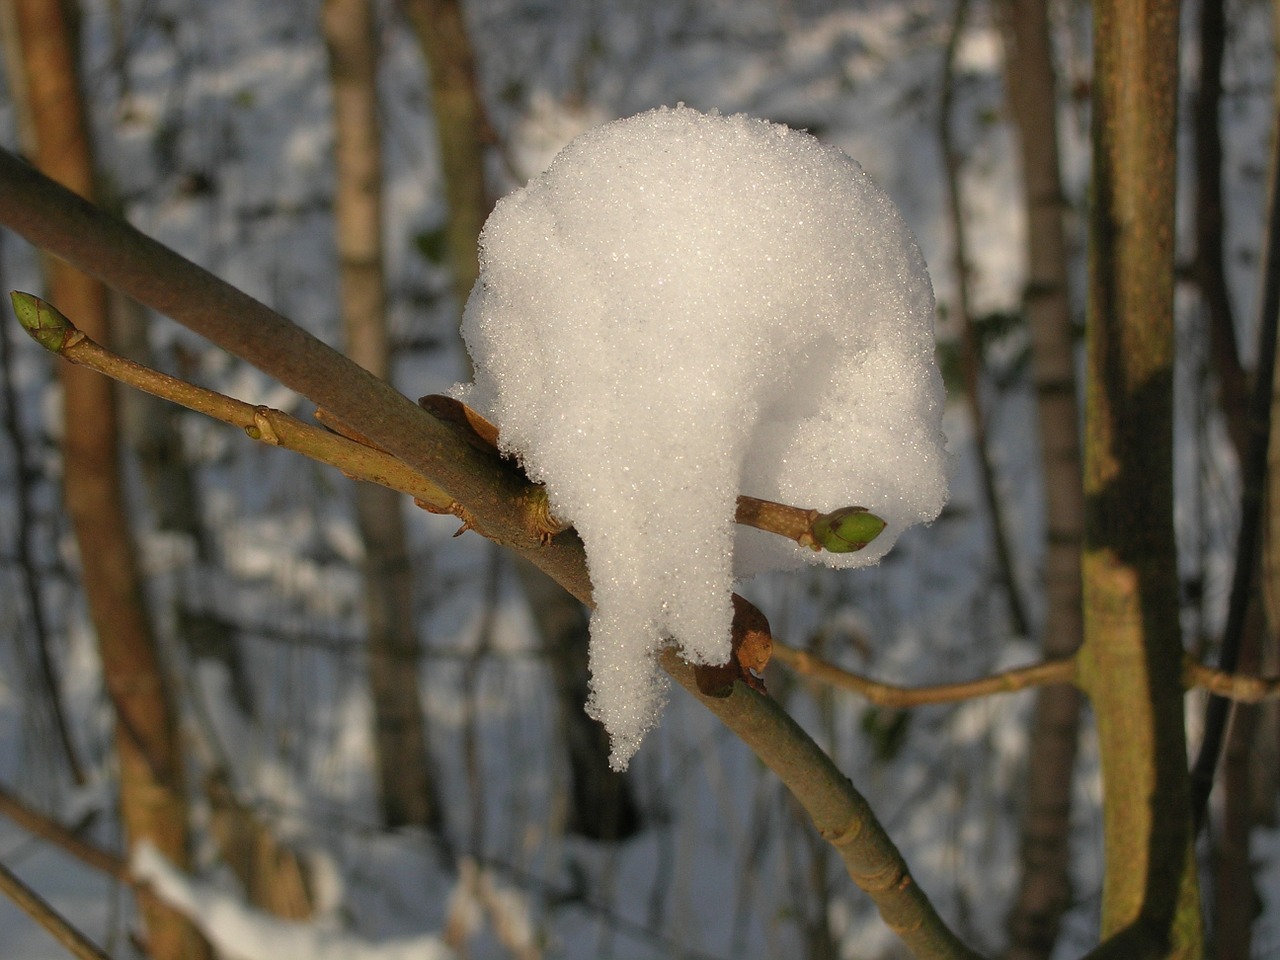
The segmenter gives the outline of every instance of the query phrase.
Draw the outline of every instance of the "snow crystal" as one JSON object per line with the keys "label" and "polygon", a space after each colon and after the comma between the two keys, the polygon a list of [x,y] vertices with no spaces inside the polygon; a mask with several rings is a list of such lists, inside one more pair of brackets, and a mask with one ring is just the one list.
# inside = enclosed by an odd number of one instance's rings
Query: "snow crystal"
{"label": "snow crystal", "polygon": [[[610,731],[615,766],[624,766],[658,716],[664,693],[652,654],[670,637],[692,662],[723,663],[729,654],[733,578],[810,561],[855,567],[878,561],[906,526],[935,518],[946,497],[941,429],[942,385],[934,358],[932,289],[918,245],[891,202],[850,157],[802,132],[744,116],[707,115],[682,106],[658,109],[587,132],[563,149],[546,172],[498,204],[481,237],[482,273],[466,307],[463,330],[476,369],[475,382],[456,393],[499,425],[502,448],[517,455],[532,479],[545,483],[555,515],[574,524],[585,544],[596,604],[591,627],[592,712]],[[887,521],[885,532],[860,554],[818,554],[776,536],[733,526],[738,493],[824,510],[863,505]]]}

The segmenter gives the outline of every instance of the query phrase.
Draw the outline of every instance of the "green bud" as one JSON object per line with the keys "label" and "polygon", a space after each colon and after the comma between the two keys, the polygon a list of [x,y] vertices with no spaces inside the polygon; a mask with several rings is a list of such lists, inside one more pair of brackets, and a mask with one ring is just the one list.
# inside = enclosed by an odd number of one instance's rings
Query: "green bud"
{"label": "green bud", "polygon": [[75,329],[69,320],[50,304],[35,296],[24,292],[12,291],[11,300],[17,318],[24,328],[40,345],[54,352],[60,352]]}
{"label": "green bud", "polygon": [[861,507],[845,507],[823,514],[814,521],[812,528],[814,540],[823,548],[834,553],[845,553],[861,550],[881,533],[886,525],[882,519]]}

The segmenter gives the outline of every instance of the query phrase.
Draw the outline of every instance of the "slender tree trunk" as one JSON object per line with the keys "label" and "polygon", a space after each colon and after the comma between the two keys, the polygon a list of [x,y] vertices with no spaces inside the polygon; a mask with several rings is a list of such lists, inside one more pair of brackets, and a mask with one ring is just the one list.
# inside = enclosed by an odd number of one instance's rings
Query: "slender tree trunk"
{"label": "slender tree trunk", "polygon": [[[400,0],[421,47],[430,72],[434,111],[449,217],[447,232],[449,253],[459,303],[463,305],[479,274],[478,237],[494,202],[485,181],[484,148],[494,140],[477,82],[475,61],[460,0]],[[559,695],[560,720],[565,736],[571,778],[569,828],[592,839],[623,839],[639,829],[640,821],[626,774],[617,774],[608,767],[608,742],[602,728],[585,714],[588,643],[587,619],[581,604],[530,563],[517,558],[517,571]]]}
{"label": "slender tree trunk", "polygon": [[[1224,0],[1202,0],[1199,12],[1200,75],[1194,117],[1196,176],[1195,210],[1196,250],[1193,272],[1208,319],[1210,356],[1218,390],[1218,404],[1240,464],[1247,460],[1249,445],[1249,383],[1241,359],[1225,269],[1220,108],[1223,62],[1226,40],[1226,17]],[[1237,703],[1231,707],[1229,731],[1222,766],[1223,807],[1219,831],[1213,844],[1214,878],[1215,953],[1222,960],[1247,960],[1251,953],[1251,927],[1259,906],[1249,854],[1249,840],[1254,824],[1252,797],[1255,779],[1253,758],[1263,706]],[[1255,674],[1261,667],[1266,627],[1261,604],[1254,603],[1245,617],[1238,669]],[[1274,774],[1260,768],[1257,774],[1268,777],[1274,788]]]}
{"label": "slender tree trunk", "polygon": [[[441,821],[429,756],[429,743],[418,681],[419,651],[413,599],[413,577],[404,527],[402,498],[392,490],[363,483],[355,488],[357,515],[364,544],[365,606],[368,632],[369,670],[375,719],[375,744],[383,821],[390,827],[410,825],[434,829]],[[341,302],[349,356],[372,373],[389,381],[391,368],[385,313],[385,290],[382,241],[382,171],[376,83],[377,45],[373,8],[369,0],[326,0],[322,15],[333,89],[337,190],[336,217],[341,276]]]}
{"label": "slender tree trunk", "polygon": [[433,107],[448,211],[447,242],[459,305],[464,304],[479,274],[476,241],[493,204],[485,179],[485,147],[494,141],[477,83],[475,59],[460,0],[401,0],[401,4],[420,45],[429,68]]}
{"label": "slender tree trunk", "polygon": [[[33,520],[30,500],[31,486],[25,478],[30,464],[15,401],[13,370],[14,356],[8,339],[0,335],[0,365],[2,372],[6,428],[12,438],[19,485],[15,493],[15,545],[31,622],[41,683],[52,723],[73,781],[78,786],[84,786],[87,778],[73,738],[55,658],[54,639],[48,627],[42,601],[39,579],[39,567],[34,558]],[[14,5],[10,2],[0,3],[0,42],[3,46],[3,66],[15,114],[19,142],[34,151],[35,137]]]}
{"label": "slender tree trunk", "polygon": [[[1262,580],[1262,597],[1271,644],[1269,649],[1270,661],[1264,665],[1270,674],[1275,672],[1280,635],[1280,431],[1276,425],[1280,425],[1280,376],[1273,383],[1271,409],[1271,431],[1268,448],[1261,574]],[[1273,169],[1280,168],[1280,71],[1273,76],[1273,113],[1272,161]],[[1280,709],[1273,703],[1266,708],[1267,728],[1264,735],[1271,740],[1273,758],[1280,749]],[[1273,49],[1276,53],[1275,65],[1280,66],[1280,0],[1272,0]],[[1263,263],[1270,260],[1271,252],[1266,250]],[[1273,808],[1273,794],[1265,799]],[[1280,346],[1276,358],[1280,371]],[[1274,196],[1269,199],[1274,207],[1276,200]]]}
{"label": "slender tree trunk", "polygon": [[986,427],[987,416],[982,393],[984,360],[972,313],[969,276],[970,268],[961,189],[962,159],[955,145],[951,121],[954,97],[955,59],[967,17],[969,0],[956,0],[953,23],[944,55],[945,62],[939,117],[939,136],[944,163],[944,179],[953,234],[956,293],[953,311],[961,331],[961,365],[983,498],[991,524],[991,538],[1000,578],[1004,584],[1012,630],[1021,637],[1030,635],[1030,625],[1019,581],[1005,512],[1000,501],[996,471]]}
{"label": "slender tree trunk", "polygon": [[[98,639],[106,688],[115,710],[122,819],[131,845],[146,839],[177,865],[189,864],[186,788],[176,717],[146,608],[121,486],[116,402],[110,381],[82,368],[59,364],[64,394],[64,492],[80,552],[83,582]],[[12,0],[21,44],[34,138],[33,158],[45,172],[85,197],[93,197],[93,177],[87,122],[79,89],[76,55],[67,9],[55,0]],[[107,288],[59,261],[49,261],[50,299],[73,316],[89,336],[110,344]],[[197,960],[208,955],[208,946],[184,917],[150,899],[139,904],[146,923],[149,954],[158,960]]]}
{"label": "slender tree trunk", "polygon": [[1241,457],[1247,446],[1248,381],[1241,360],[1225,269],[1224,235],[1225,231],[1222,191],[1222,146],[1220,126],[1221,77],[1226,37],[1225,0],[1203,0],[1199,10],[1200,71],[1193,123],[1195,168],[1195,225],[1196,247],[1193,272],[1209,319],[1210,356],[1219,392],[1219,405],[1226,419],[1229,436]]}
{"label": "slender tree trunk", "polygon": [[[1046,659],[1071,655],[1079,646],[1083,630],[1080,561],[1084,512],[1075,370],[1076,340],[1068,294],[1067,253],[1063,218],[1065,203],[1059,166],[1056,92],[1046,0],[1002,0],[999,8],[1005,36],[1006,93],[1019,132],[1028,236],[1028,260],[1024,307],[1030,328],[1044,481],[1047,537],[1044,580],[1046,615],[1041,644]],[[1022,825],[1021,884],[1009,922],[1011,960],[1049,958],[1058,936],[1062,914],[1070,904],[1069,845],[1071,796],[1082,698],[1075,686],[1057,685],[1039,690],[1031,735],[1026,808]]]}
{"label": "slender tree trunk", "polygon": [[1105,874],[1101,936],[1111,939],[1109,956],[1198,957],[1203,947],[1192,839],[1181,679],[1182,649],[1173,519],[1172,424],[1174,221],[1178,71],[1178,8],[1176,0],[1097,0],[1094,16],[1093,191],[1090,224],[1090,268],[1084,458],[1085,540],[1083,561],[1084,621],[1081,680],[1095,707],[1104,785]]}

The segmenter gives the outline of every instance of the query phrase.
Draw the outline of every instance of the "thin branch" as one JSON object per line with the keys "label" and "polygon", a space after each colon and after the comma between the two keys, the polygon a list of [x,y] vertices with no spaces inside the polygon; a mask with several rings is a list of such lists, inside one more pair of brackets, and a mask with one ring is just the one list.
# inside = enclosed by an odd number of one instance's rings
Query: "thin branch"
{"label": "thin branch", "polygon": [[[456,504],[442,489],[367,438],[319,410],[316,417],[333,429],[320,429],[271,407],[252,405],[171,376],[115,354],[87,336],[54,306],[31,294],[15,292],[10,295],[21,323],[34,340],[69,362],[90,368],[122,383],[244,430],[250,438],[297,452],[341,470],[347,476],[411,495],[421,507],[436,512],[454,512]],[[791,539],[810,549],[843,553],[862,549],[885,529],[884,521],[860,507],[846,507],[825,513],[743,495],[738,497],[735,521]],[[548,514],[544,491],[530,506],[541,506],[539,525],[550,536],[569,528]],[[451,428],[460,429],[461,421],[444,416],[447,409],[438,402],[424,405],[437,419],[444,419]],[[474,431],[474,422],[488,423],[475,412],[457,403],[465,415],[467,428]]]}
{"label": "thin branch", "polygon": [[920,687],[906,687],[884,683],[844,670],[808,653],[783,644],[774,638],[772,657],[797,673],[855,693],[878,706],[896,708],[962,701],[985,696],[1009,693],[1052,684],[1071,684],[1075,682],[1076,668],[1074,657],[1047,661],[967,681]]}
{"label": "thin branch", "polygon": [[80,960],[110,960],[109,956],[72,925],[46,901],[0,862],[0,890],[24,912],[35,920],[61,944]]}
{"label": "thin branch", "polygon": [[138,885],[131,875],[126,861],[120,856],[106,851],[84,840],[75,832],[49,816],[29,806],[5,786],[0,785],[0,814],[7,817],[27,832],[59,848],[88,866],[129,886],[140,894],[146,894],[146,888]]}
{"label": "thin branch", "polygon": [[[798,544],[816,551],[826,550],[835,553],[853,552],[862,549],[882,532],[886,525],[882,519],[859,506],[847,506],[826,513],[739,494],[735,508],[735,522],[794,540]],[[500,454],[500,428],[477,411],[447,395],[433,394],[419,399],[419,404],[451,429],[468,444],[492,454]],[[570,527],[551,516],[548,508],[545,527],[550,535]],[[350,433],[338,425],[330,423],[334,428],[355,439],[368,443],[368,439]],[[328,424],[327,415],[317,410],[317,418]]]}
{"label": "thin branch", "polygon": [[986,412],[982,397],[983,357],[972,315],[969,259],[961,192],[961,161],[951,128],[951,118],[955,89],[955,61],[968,13],[968,0],[956,0],[953,22],[945,50],[938,127],[949,213],[954,237],[953,265],[956,287],[954,309],[962,334],[962,368],[983,497],[991,523],[992,540],[1001,579],[1004,583],[1013,630],[1021,636],[1030,636],[1030,622],[1015,571],[1015,565],[1006,516],[998,495],[996,474],[986,427]]}
{"label": "thin branch", "polygon": [[1184,685],[1188,688],[1202,688],[1214,696],[1237,703],[1254,704],[1269,700],[1280,699],[1280,677],[1259,677],[1237,674],[1213,668],[1188,660],[1184,667]]}
{"label": "thin branch", "polygon": [[[1076,657],[1050,660],[966,681],[918,687],[906,687],[882,682],[845,670],[807,652],[786,645],[774,638],[772,642],[772,658],[796,673],[854,693],[880,707],[902,708],[975,699],[979,697],[1016,692],[1040,686],[1076,683]],[[1257,677],[1231,673],[1204,665],[1189,659],[1184,663],[1183,682],[1186,689],[1204,689],[1213,695],[1238,703],[1257,703],[1280,698],[1280,677]]]}
{"label": "thin branch", "polygon": [[16,292],[11,295],[18,317],[34,340],[71,363],[84,366],[130,386],[244,430],[250,438],[269,444],[283,447],[336,467],[348,476],[379,484],[408,494],[429,507],[447,511],[453,500],[442,490],[387,452],[304,422],[276,409],[249,404],[163,373],[114,354],[83,333],[53,306],[34,296]]}

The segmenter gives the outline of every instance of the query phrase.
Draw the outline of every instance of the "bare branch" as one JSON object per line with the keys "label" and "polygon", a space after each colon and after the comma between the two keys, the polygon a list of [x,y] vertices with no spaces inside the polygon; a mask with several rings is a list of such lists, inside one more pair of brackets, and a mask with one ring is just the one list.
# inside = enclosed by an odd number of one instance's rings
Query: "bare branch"
{"label": "bare branch", "polygon": [[20,320],[35,340],[67,361],[90,368],[120,382],[244,430],[250,438],[269,444],[284,447],[340,469],[346,475],[407,493],[429,507],[447,511],[453,500],[440,488],[387,452],[304,422],[273,408],[249,404],[163,373],[114,354],[83,333],[53,306],[29,294],[14,292],[11,297]]}
{"label": "bare branch", "polygon": [[1238,703],[1258,703],[1268,700],[1280,698],[1280,678],[1275,677],[1267,678],[1237,674],[1213,668],[1188,660],[1184,667],[1184,683],[1187,688],[1201,688],[1216,696]]}
{"label": "bare branch", "polygon": [[911,688],[881,682],[844,670],[808,653],[785,645],[774,639],[773,658],[798,673],[855,693],[878,706],[896,708],[953,702],[985,696],[1008,693],[1051,684],[1074,684],[1076,675],[1076,666],[1074,658],[1052,660],[963,682]]}
{"label": "bare branch", "polygon": [[30,807],[4,786],[0,786],[0,813],[9,818],[29,833],[60,848],[85,864],[126,884],[133,885],[126,863],[122,858],[85,841],[67,827],[45,814]]}
{"label": "bare branch", "polygon": [[62,945],[80,960],[110,960],[109,955],[100,949],[42,898],[0,862],[0,890],[22,910],[34,919]]}

